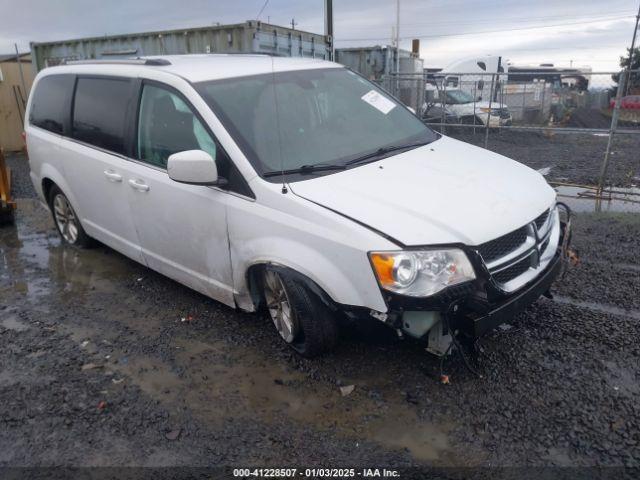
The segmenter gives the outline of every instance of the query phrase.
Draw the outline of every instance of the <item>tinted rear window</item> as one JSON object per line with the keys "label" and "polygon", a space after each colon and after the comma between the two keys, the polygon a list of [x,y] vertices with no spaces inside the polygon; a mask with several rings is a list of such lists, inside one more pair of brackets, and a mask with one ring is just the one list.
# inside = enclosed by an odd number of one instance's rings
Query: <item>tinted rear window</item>
{"label": "tinted rear window", "polygon": [[74,75],[50,75],[39,80],[33,95],[32,105],[29,118],[31,124],[58,134],[62,134],[64,130],[65,119],[68,115],[70,111],[70,100],[73,87]]}
{"label": "tinted rear window", "polygon": [[72,126],[72,136],[77,139],[96,146],[121,154],[125,153],[124,139],[126,115],[129,103],[130,83],[127,79],[103,78],[85,78],[79,77],[77,83],[74,102]]}

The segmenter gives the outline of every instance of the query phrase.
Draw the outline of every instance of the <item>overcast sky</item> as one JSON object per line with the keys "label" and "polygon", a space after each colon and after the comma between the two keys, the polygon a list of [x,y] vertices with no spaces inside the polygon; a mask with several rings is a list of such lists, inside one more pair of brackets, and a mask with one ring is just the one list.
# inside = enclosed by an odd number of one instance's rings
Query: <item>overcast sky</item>
{"label": "overcast sky", "polygon": [[[522,64],[554,63],[558,65],[591,65],[595,71],[617,69],[619,58],[630,44],[639,0],[401,0],[400,26],[401,46],[409,50],[412,38],[421,38],[421,54],[426,66],[442,67],[461,58],[483,55],[502,55],[513,63]],[[0,0],[0,53],[12,52],[15,41],[21,50],[28,50],[29,42],[210,25],[217,23],[235,23],[256,18],[266,0],[125,0]],[[349,46],[389,44],[395,20],[395,0],[334,0],[336,46]],[[286,25],[294,18],[298,29],[323,33],[323,0],[269,0],[260,16],[261,20]]]}

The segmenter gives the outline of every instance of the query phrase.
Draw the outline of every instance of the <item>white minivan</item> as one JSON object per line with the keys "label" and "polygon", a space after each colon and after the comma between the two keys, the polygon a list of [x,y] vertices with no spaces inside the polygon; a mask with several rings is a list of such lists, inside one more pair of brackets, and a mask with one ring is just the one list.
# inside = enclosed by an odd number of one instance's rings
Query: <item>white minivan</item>
{"label": "white minivan", "polygon": [[555,192],[538,172],[502,156],[435,133],[402,104],[359,75],[335,63],[311,59],[278,58],[264,55],[187,55],[112,61],[79,62],[45,69],[38,74],[29,99],[25,127],[32,181],[41,200],[51,209],[58,231],[67,244],[83,247],[95,239],[169,277],[233,308],[268,312],[280,336],[300,354],[311,357],[332,347],[338,338],[337,320],[374,318],[407,335],[426,340],[428,350],[442,355],[456,336],[471,339],[507,320],[547,292],[559,272],[569,235],[569,211],[556,202]]}
{"label": "white minivan", "polygon": [[427,84],[425,90],[425,101],[422,108],[422,117],[427,123],[440,122],[444,116],[445,123],[455,123],[472,124],[484,126],[488,123],[491,128],[512,125],[512,117],[507,105],[495,101],[479,100],[465,90],[459,89],[439,89],[431,84]]}

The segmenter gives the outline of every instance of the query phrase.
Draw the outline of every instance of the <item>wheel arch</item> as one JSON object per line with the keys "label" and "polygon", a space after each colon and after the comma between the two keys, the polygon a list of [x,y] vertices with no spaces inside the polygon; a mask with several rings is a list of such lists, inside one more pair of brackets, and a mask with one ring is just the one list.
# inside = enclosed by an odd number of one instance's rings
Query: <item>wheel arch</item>
{"label": "wheel arch", "polygon": [[44,198],[46,203],[49,204],[49,200],[51,189],[54,185],[57,185],[52,179],[48,177],[44,177],[42,180],[41,184],[43,195]]}
{"label": "wheel arch", "polygon": [[45,203],[49,206],[49,195],[52,187],[55,185],[61,190],[69,200],[75,212],[79,215],[81,220],[84,218],[83,213],[82,206],[78,201],[73,192],[61,173],[53,166],[49,163],[43,163],[38,176],[40,180],[40,185]]}
{"label": "wheel arch", "polygon": [[267,261],[259,261],[250,265],[246,272],[246,284],[252,301],[254,305],[255,311],[261,308],[263,299],[262,288],[262,276],[264,271],[268,269],[279,273],[288,275],[301,283],[321,300],[327,307],[333,311],[338,310],[338,305],[330,295],[319,285],[313,279],[291,267],[278,263]]}

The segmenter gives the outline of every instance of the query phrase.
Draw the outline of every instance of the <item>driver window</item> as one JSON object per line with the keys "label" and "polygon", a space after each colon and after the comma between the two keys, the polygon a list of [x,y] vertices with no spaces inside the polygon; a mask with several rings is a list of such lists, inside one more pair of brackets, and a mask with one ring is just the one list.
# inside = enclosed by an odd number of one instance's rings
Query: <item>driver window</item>
{"label": "driver window", "polygon": [[177,95],[166,89],[152,85],[144,85],[142,93],[138,123],[137,153],[139,160],[161,168],[166,168],[168,157],[174,153],[189,150],[202,150],[208,153],[216,160],[216,144],[188,105]]}

